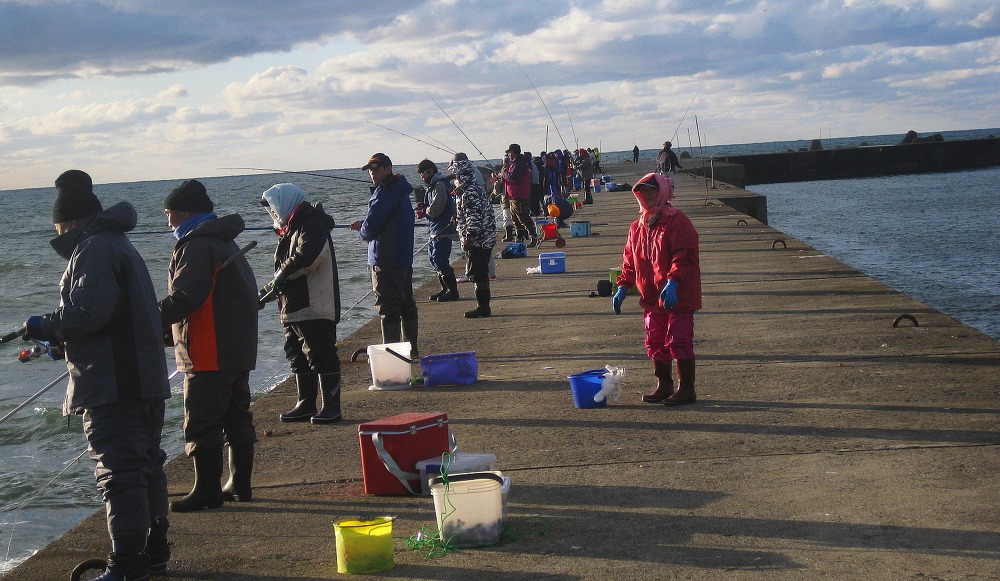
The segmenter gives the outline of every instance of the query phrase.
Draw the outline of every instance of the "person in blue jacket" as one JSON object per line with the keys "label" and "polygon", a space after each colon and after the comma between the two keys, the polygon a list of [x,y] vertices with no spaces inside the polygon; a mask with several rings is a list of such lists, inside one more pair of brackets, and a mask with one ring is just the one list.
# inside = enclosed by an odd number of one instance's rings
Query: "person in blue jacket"
{"label": "person in blue jacket", "polygon": [[417,357],[418,312],[412,286],[415,214],[411,203],[412,187],[403,175],[394,173],[391,159],[385,153],[374,153],[361,169],[368,172],[374,187],[368,203],[369,208],[365,218],[350,225],[368,245],[368,263],[370,267],[376,308],[380,316],[383,343],[410,342],[410,357]]}

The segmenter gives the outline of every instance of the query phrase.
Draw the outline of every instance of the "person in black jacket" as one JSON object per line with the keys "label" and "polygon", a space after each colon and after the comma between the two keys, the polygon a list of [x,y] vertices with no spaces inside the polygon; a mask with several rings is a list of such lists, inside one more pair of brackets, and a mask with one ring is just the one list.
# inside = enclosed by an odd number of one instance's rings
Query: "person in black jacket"
{"label": "person in black jacket", "polygon": [[57,194],[51,211],[57,235],[50,243],[54,250],[69,262],[60,283],[60,305],[51,313],[27,318],[23,338],[62,344],[69,372],[69,381],[63,407],[63,415],[82,415],[89,456],[96,462],[95,475],[104,500],[111,545],[107,569],[97,580],[147,579],[150,571],[164,570],[171,555],[167,539],[167,485],[163,465],[167,456],[160,446],[166,398],[170,397],[161,327],[154,289],[145,262],[126,236],[137,223],[136,209],[126,201],[104,210],[94,193],[91,177],[81,170],[68,170],[55,180]]}
{"label": "person in black jacket", "polygon": [[[195,484],[189,495],[171,503],[172,512],[186,512],[221,506],[224,500],[248,501],[252,498],[251,479],[256,434],[253,421],[249,375],[256,364],[258,327],[257,287],[251,267],[233,239],[244,230],[244,221],[238,213],[218,218],[203,183],[193,179],[184,182],[165,197],[164,206],[168,224],[177,239],[169,265],[167,295],[159,304],[161,323],[170,328],[177,369],[184,373],[184,422],[185,452],[192,457],[195,468]],[[224,491],[220,483],[223,467],[223,449],[225,441],[229,443],[230,479]]]}
{"label": "person in black jacket", "polygon": [[[341,303],[336,255],[330,233],[335,224],[334,219],[325,212],[320,203],[314,206],[305,200],[305,193],[294,184],[284,183],[273,186],[263,193],[261,201],[272,217],[279,240],[274,255],[274,279],[261,290],[261,309],[265,298],[274,291],[277,295],[285,337],[284,352],[296,380],[298,399],[293,408],[280,414],[280,420],[285,422],[308,421],[314,424],[325,424],[341,421],[341,366],[337,349],[337,325],[340,321]],[[321,392],[321,407],[317,409],[317,392]]]}

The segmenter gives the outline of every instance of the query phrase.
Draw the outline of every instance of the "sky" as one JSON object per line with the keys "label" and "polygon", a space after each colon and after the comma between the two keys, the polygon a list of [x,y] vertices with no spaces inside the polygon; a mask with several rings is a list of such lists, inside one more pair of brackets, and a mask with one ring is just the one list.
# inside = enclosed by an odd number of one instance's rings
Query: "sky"
{"label": "sky", "polygon": [[246,167],[299,171],[359,167],[377,150],[401,164],[448,160],[457,149],[475,158],[500,158],[510,142],[536,153],[546,148],[600,147],[603,151],[658,149],[667,138],[684,144],[700,135],[705,145],[1000,127],[1000,8],[995,0],[447,0],[409,1],[400,0],[0,0],[0,190],[51,186],[58,173],[71,168],[87,170],[98,184],[250,173],[223,168]]}

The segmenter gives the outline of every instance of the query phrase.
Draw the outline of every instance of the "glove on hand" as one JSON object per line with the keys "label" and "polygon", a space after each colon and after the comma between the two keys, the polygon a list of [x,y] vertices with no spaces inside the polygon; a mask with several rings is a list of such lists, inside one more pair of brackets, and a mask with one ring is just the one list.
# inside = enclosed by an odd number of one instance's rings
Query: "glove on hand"
{"label": "glove on hand", "polygon": [[48,328],[48,324],[44,317],[40,316],[31,316],[24,323],[25,332],[22,336],[23,340],[28,341],[44,341],[56,339]]}
{"label": "glove on hand", "polygon": [[65,354],[63,346],[60,343],[52,344],[48,341],[44,341],[43,345],[46,349],[46,354],[51,360],[57,361],[65,359]]}
{"label": "glove on hand", "polygon": [[668,310],[674,308],[677,304],[677,284],[675,280],[669,279],[660,294],[660,299],[664,308]]}
{"label": "glove on hand", "polygon": [[616,315],[620,314],[621,310],[621,306],[627,294],[627,290],[626,287],[618,286],[618,289],[612,297],[613,310]]}

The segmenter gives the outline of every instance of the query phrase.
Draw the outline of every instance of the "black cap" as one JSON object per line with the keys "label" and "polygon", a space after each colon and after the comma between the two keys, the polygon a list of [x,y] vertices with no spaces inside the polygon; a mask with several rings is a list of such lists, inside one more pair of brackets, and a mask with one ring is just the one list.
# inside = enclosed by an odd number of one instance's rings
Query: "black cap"
{"label": "black cap", "polygon": [[57,224],[83,218],[102,211],[103,209],[99,201],[93,192],[92,179],[88,174],[80,170],[68,170],[60,175],[55,182],[57,194],[52,209],[52,218],[53,224]]}
{"label": "black cap", "polygon": [[513,143],[511,143],[505,153],[515,153],[519,155],[521,154],[521,148],[519,144]]}
{"label": "black cap", "polygon": [[383,153],[374,153],[369,159],[366,165],[361,168],[363,172],[375,167],[391,167],[392,163],[389,157]]}
{"label": "black cap", "polygon": [[181,185],[171,191],[164,200],[164,208],[167,210],[196,213],[206,213],[214,211],[214,204],[207,194],[205,186],[197,180],[192,179],[183,182]]}
{"label": "black cap", "polygon": [[429,170],[437,171],[437,167],[433,162],[428,159],[425,159],[418,163],[417,169],[418,173],[422,173]]}

